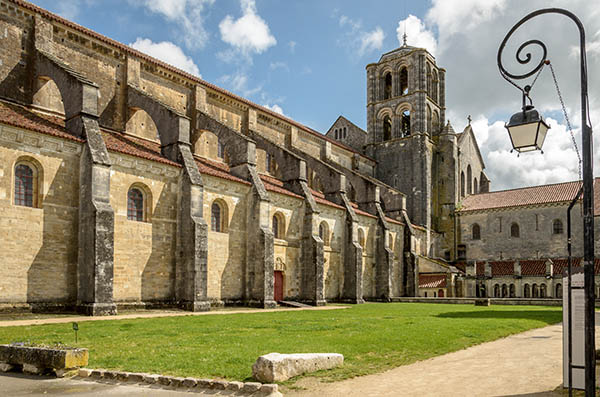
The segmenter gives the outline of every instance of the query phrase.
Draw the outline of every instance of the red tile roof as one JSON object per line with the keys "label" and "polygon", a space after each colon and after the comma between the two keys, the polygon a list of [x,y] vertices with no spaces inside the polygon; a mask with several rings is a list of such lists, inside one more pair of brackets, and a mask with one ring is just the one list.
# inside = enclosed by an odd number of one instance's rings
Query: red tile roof
{"label": "red tile roof", "polygon": [[49,19],[60,23],[71,29],[90,36],[108,45],[113,46],[126,53],[134,55],[144,60],[160,66],[172,72],[195,82],[199,83],[248,105],[258,108],[263,112],[278,119],[282,119],[308,133],[316,136],[333,144],[369,160],[373,162],[376,161],[352,148],[334,140],[308,127],[289,118],[232,93],[226,90],[179,69],[165,62],[161,61],[105,36],[61,17],[33,4],[23,0],[8,0],[11,2],[26,9],[37,13]]}
{"label": "red tile roof", "polygon": [[[465,212],[534,205],[565,202],[571,201],[577,193],[581,185],[581,181],[573,181],[564,183],[552,184],[485,193],[467,196],[462,202],[460,212]],[[596,183],[597,179],[594,182],[594,193],[595,197],[600,197],[600,186]],[[596,202],[594,213],[600,216],[600,203]]]}
{"label": "red tile roof", "polygon": [[360,209],[357,203],[353,202],[350,202],[351,207],[354,209],[355,213],[361,215],[377,219],[377,216],[367,212]]}
{"label": "red tile roof", "polygon": [[227,164],[211,160],[201,157],[195,157],[196,163],[200,172],[204,174],[220,178],[237,182],[247,185],[251,185],[251,183],[243,179],[237,177],[231,174],[229,166]]}
{"label": "red tile roof", "polygon": [[447,280],[446,275],[442,274],[439,275],[435,274],[434,275],[430,274],[419,274],[419,288],[445,288],[447,284]]}
{"label": "red tile roof", "polygon": [[514,261],[494,261],[489,263],[491,267],[492,276],[496,276],[513,275],[514,273]]}
{"label": "red tile roof", "polygon": [[162,163],[178,167],[182,167],[179,163],[169,160],[161,154],[160,144],[143,139],[124,134],[101,131],[105,143],[108,150]]}
{"label": "red tile roof", "polygon": [[466,263],[462,262],[459,262],[453,265],[456,267],[456,268],[464,273],[466,273]]}
{"label": "red tile roof", "polygon": [[[561,276],[563,274],[564,270],[568,268],[568,260],[567,258],[561,259],[552,259],[553,265],[553,275],[557,275]],[[581,262],[582,262],[582,258],[572,258],[572,266],[577,267],[575,266],[580,266]]]}
{"label": "red tile roof", "polygon": [[293,197],[303,199],[303,197],[292,192],[288,190],[283,187],[284,183],[281,181],[271,176],[261,174],[260,177],[264,185],[267,190],[281,194]]}
{"label": "red tile roof", "polygon": [[521,266],[521,274],[524,276],[542,276],[546,274],[546,263],[547,259],[539,259],[535,260],[525,260],[519,261]]}
{"label": "red tile roof", "polygon": [[313,189],[310,189],[314,199],[316,203],[326,205],[340,209],[345,210],[345,208],[332,202],[325,199],[324,194],[320,192]]}
{"label": "red tile roof", "polygon": [[65,129],[64,124],[64,120],[58,117],[50,116],[27,108],[23,106],[8,102],[0,101],[0,122],[11,126],[25,129],[78,142],[84,142],[84,140],[76,137],[68,133]]}
{"label": "red tile roof", "polygon": [[477,262],[476,265],[476,275],[479,276],[485,276],[485,264],[481,262]]}

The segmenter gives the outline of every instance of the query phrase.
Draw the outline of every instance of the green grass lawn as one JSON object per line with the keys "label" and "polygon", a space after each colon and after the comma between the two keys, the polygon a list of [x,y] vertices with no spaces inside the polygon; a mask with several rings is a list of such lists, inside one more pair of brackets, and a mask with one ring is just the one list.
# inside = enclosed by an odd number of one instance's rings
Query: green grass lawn
{"label": "green grass lawn", "polygon": [[70,324],[44,325],[0,328],[0,343],[23,341],[42,343],[60,342],[73,346],[87,347],[90,351],[89,367],[185,376],[249,380],[252,374],[251,367],[258,356],[268,353],[336,352],[344,355],[345,362],[343,367],[317,374],[325,380],[337,380],[381,371],[527,330],[561,321],[561,307],[517,306],[478,307],[467,305],[389,303],[357,305],[343,310],[235,314],[85,322],[79,322],[78,344],[74,344],[74,333]]}

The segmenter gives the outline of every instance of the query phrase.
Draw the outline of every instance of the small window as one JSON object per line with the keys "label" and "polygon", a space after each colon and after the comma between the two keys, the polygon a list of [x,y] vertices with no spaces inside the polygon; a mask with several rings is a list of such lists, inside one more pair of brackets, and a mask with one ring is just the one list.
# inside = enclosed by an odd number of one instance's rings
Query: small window
{"label": "small window", "polygon": [[319,226],[319,235],[323,242],[326,246],[330,245],[329,232],[329,228],[327,222],[323,221]]}
{"label": "small window", "polygon": [[347,135],[347,127],[344,127],[343,130],[343,138],[346,139]]}
{"label": "small window", "polygon": [[390,140],[392,136],[392,122],[390,117],[386,115],[383,121],[383,140],[386,141]]}
{"label": "small window", "polygon": [[517,223],[513,223],[511,226],[511,237],[518,238],[520,237],[520,231],[519,226]]}
{"label": "small window", "polygon": [[127,209],[127,219],[134,221],[143,222],[145,221],[144,200],[144,196],[142,192],[139,188],[130,188],[128,192]]}
{"label": "small window", "polygon": [[461,171],[460,181],[460,185],[461,197],[464,197],[465,195],[465,175],[463,171]]}
{"label": "small window", "polygon": [[466,245],[462,244],[459,244],[457,247],[457,252],[458,260],[466,260]]}
{"label": "small window", "polygon": [[480,227],[478,224],[474,224],[472,227],[472,239],[475,240],[481,240]]}
{"label": "small window", "polygon": [[563,224],[561,220],[559,219],[555,219],[553,222],[553,234],[557,235],[559,234],[563,234]]}
{"label": "small window", "polygon": [[273,216],[272,221],[272,229],[274,237],[275,238],[279,239],[283,239],[285,234],[285,219],[281,213],[277,213]]}
{"label": "small window", "polygon": [[211,208],[211,230],[215,232],[227,232],[227,227],[228,217],[226,204],[220,200],[213,201]]}
{"label": "small window", "polygon": [[530,298],[531,296],[531,292],[529,284],[525,284],[524,287],[523,292],[523,296],[526,298]]}
{"label": "small window", "polygon": [[384,99],[388,99],[391,98],[392,94],[392,77],[391,73],[387,73],[385,76],[384,96],[383,100]]}
{"label": "small window", "polygon": [[36,187],[35,172],[31,166],[24,164],[18,164],[15,168],[14,204],[20,206],[33,207],[37,204],[35,199],[36,191]]}
{"label": "small window", "polygon": [[408,69],[405,67],[401,69],[400,74],[400,91],[402,95],[404,95],[408,94]]}
{"label": "small window", "polygon": [[409,110],[405,110],[402,114],[402,135],[403,137],[407,137],[411,135],[410,115],[410,111]]}
{"label": "small window", "polygon": [[219,141],[218,144],[218,152],[217,154],[218,158],[223,159],[225,158],[225,145],[223,144]]}

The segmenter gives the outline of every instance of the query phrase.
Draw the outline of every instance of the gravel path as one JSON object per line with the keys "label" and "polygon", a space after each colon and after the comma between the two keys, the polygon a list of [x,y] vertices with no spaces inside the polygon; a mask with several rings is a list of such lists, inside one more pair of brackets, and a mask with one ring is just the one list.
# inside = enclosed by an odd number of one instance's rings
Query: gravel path
{"label": "gravel path", "polygon": [[320,383],[310,378],[300,380],[297,384],[308,389],[285,392],[285,396],[355,397],[378,396],[514,396],[523,395],[541,397],[555,395],[552,391],[562,384],[562,326],[558,324],[525,332],[494,341],[390,370],[383,373],[356,378],[334,383]]}

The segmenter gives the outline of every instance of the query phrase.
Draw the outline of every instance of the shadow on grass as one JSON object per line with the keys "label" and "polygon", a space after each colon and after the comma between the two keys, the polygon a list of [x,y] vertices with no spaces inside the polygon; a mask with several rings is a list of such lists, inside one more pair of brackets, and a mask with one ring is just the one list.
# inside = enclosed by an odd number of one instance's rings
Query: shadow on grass
{"label": "shadow on grass", "polygon": [[512,311],[508,310],[500,310],[496,311],[492,309],[491,310],[471,311],[462,311],[441,313],[437,315],[437,317],[444,318],[469,319],[521,319],[536,320],[545,322],[548,324],[556,324],[562,320],[562,312],[555,310],[516,310]]}

